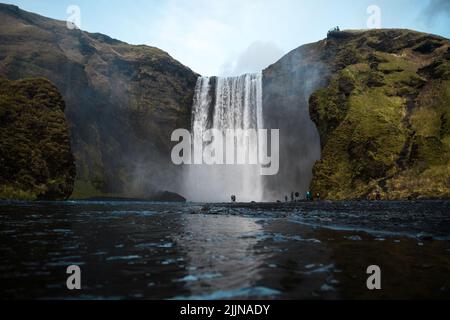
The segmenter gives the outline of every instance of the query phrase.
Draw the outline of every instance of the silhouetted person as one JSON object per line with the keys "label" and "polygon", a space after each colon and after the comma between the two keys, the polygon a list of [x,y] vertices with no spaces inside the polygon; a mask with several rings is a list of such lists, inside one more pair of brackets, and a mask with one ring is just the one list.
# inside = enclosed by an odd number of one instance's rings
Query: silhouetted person
{"label": "silhouetted person", "polygon": [[294,192],[292,192],[291,195],[291,200],[293,203],[294,199]]}
{"label": "silhouetted person", "polygon": [[299,192],[296,192],[295,195],[296,201],[298,201],[300,196]]}
{"label": "silhouetted person", "polygon": [[379,201],[381,200],[381,193],[378,189],[376,192],[376,200]]}
{"label": "silhouetted person", "polygon": [[233,195],[232,194],[231,199],[232,202],[236,202],[236,197],[237,196]]}
{"label": "silhouetted person", "polygon": [[288,196],[285,196],[285,202],[288,202]]}
{"label": "silhouetted person", "polygon": [[319,201],[321,200],[321,196],[319,192],[317,192],[316,195],[316,200]]}
{"label": "silhouetted person", "polygon": [[306,194],[306,200],[308,201],[312,201],[312,195],[311,191],[308,191]]}

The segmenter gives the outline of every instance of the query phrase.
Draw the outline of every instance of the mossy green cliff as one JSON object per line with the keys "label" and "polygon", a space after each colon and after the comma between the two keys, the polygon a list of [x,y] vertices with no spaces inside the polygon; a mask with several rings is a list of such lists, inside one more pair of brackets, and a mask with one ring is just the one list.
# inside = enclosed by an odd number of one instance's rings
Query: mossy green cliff
{"label": "mossy green cliff", "polygon": [[64,114],[65,104],[60,94],[54,85],[44,79],[27,79],[16,81],[10,81],[0,77],[0,199],[45,200],[61,200],[66,199],[72,194],[76,171],[70,144],[68,127]]}
{"label": "mossy green cliff", "polygon": [[40,77],[48,79],[59,89],[66,103],[65,113],[69,123],[70,135],[76,161],[77,177],[74,198],[81,198],[108,195],[128,197],[147,197],[162,190],[176,191],[180,183],[180,169],[170,161],[171,133],[175,128],[189,128],[192,99],[197,78],[196,74],[157,48],[141,45],[134,46],[103,35],[68,29],[65,21],[54,20],[21,10],[16,6],[0,4],[0,75],[13,80],[29,77]]}
{"label": "mossy green cliff", "polygon": [[429,198],[450,198],[450,40],[439,37],[406,30],[373,30],[364,32],[340,32],[330,34],[327,39],[321,42],[322,61],[329,67],[329,81],[326,86],[314,92],[310,99],[310,112],[312,120],[316,123],[321,138],[322,156],[313,169],[312,191],[321,193],[324,198],[336,200],[370,198],[379,191],[383,199]]}
{"label": "mossy green cliff", "polygon": [[[320,192],[323,198],[336,200],[370,198],[377,192],[387,199],[450,197],[450,64],[449,39],[408,30],[383,29],[364,31],[333,31],[325,40],[303,46],[291,52],[263,72],[263,102],[265,125],[268,129],[280,129],[280,171],[278,175],[265,178],[266,198],[279,198],[296,190]],[[181,168],[172,164],[170,157],[170,135],[175,128],[190,128],[192,99],[198,75],[157,48],[130,45],[103,35],[68,29],[65,23],[20,10],[15,6],[0,4],[0,75],[12,80],[34,77],[49,79],[60,91],[66,103],[65,114],[69,124],[70,138],[76,160],[77,176],[73,198],[86,198],[103,196],[148,198],[162,190],[178,191],[181,184]],[[46,192],[29,187],[35,197]]]}
{"label": "mossy green cliff", "polygon": [[266,187],[270,193],[282,197],[294,190],[311,190],[314,194],[321,193],[322,198],[335,200],[371,198],[378,193],[386,199],[429,198],[450,198],[450,79],[450,40],[441,37],[409,30],[391,29],[361,31],[332,31],[325,40],[301,46],[264,70],[263,85],[263,101],[265,124],[268,128],[280,128],[280,171],[277,176],[266,178]]}

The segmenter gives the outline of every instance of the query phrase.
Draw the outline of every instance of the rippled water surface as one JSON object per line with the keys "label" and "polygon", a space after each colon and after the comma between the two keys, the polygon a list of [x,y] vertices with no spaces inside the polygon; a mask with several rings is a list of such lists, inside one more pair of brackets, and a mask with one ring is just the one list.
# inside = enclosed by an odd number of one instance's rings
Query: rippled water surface
{"label": "rippled water surface", "polygon": [[[217,204],[213,205],[123,202],[8,203],[0,203],[0,293],[2,298],[53,299],[236,299],[244,298],[285,299],[450,298],[450,201],[423,201],[419,202],[331,202],[284,204]],[[366,267],[375,264],[382,268],[382,291],[369,291],[366,286]],[[82,291],[69,291],[66,287],[66,268],[70,265],[79,265],[82,271]]]}

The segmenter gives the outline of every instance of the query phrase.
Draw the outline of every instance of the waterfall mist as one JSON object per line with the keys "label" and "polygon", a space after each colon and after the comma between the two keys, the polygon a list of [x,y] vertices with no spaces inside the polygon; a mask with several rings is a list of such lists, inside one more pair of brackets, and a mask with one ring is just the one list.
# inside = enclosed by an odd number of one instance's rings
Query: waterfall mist
{"label": "waterfall mist", "polygon": [[[263,128],[262,101],[262,73],[248,74],[237,77],[200,77],[197,83],[192,111],[192,127],[193,141],[203,144],[202,136],[207,129],[217,129],[223,132],[229,129],[235,130],[244,129],[256,129]],[[260,165],[240,164],[204,165],[189,165],[185,167],[183,193],[190,201],[211,202],[221,202],[230,200],[231,195],[236,195],[238,201],[263,201],[263,179],[260,173]],[[250,140],[247,145],[246,139],[235,138],[236,150],[243,150],[247,153],[258,153],[263,142],[258,140]]]}
{"label": "waterfall mist", "polygon": [[[309,116],[309,98],[313,92],[327,83],[329,72],[326,66],[314,57],[315,46],[305,46],[288,54],[279,61],[258,74],[249,74],[238,77],[200,77],[197,83],[192,111],[192,132],[195,136],[208,129],[213,128],[221,130],[228,129],[279,129],[280,136],[279,147],[279,162],[280,166],[278,174],[271,176],[260,176],[259,166],[243,165],[189,165],[184,167],[184,182],[181,193],[191,201],[214,202],[230,201],[230,195],[237,195],[237,201],[269,201],[284,200],[285,196],[291,197],[291,193],[299,192],[302,198],[310,186],[313,166],[320,158],[320,138],[316,127]],[[248,148],[251,151],[261,146],[262,140],[254,144],[250,144]]]}
{"label": "waterfall mist", "polygon": [[317,47],[313,44],[303,46],[289,53],[279,61],[265,70],[263,80],[263,110],[266,129],[280,129],[280,169],[277,175],[264,177],[265,188],[264,197],[269,200],[284,200],[285,196],[291,197],[291,193],[299,192],[302,199],[309,189],[313,174],[312,169],[321,156],[320,137],[316,126],[310,118],[309,107],[309,101],[311,94],[320,88],[326,86],[329,73],[327,66],[322,63],[317,55]]}

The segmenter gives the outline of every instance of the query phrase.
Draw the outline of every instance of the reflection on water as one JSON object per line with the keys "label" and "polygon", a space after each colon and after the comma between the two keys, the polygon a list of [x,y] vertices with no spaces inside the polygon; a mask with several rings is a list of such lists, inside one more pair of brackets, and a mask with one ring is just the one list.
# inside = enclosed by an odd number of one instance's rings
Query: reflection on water
{"label": "reflection on water", "polygon": [[[63,299],[221,299],[248,298],[284,299],[389,298],[450,298],[450,248],[448,240],[448,202],[410,203],[362,203],[274,205],[212,205],[116,202],[68,202],[64,203],[0,203],[0,293],[2,298]],[[366,289],[366,267],[372,264],[380,265],[383,272],[383,290],[378,293]],[[66,289],[66,267],[73,264],[81,266],[83,290],[73,292]]]}
{"label": "reflection on water", "polygon": [[[190,292],[189,298],[224,298],[235,295],[251,293],[252,288],[257,291],[257,296],[276,295],[277,291],[266,288],[253,288],[256,281],[260,279],[259,272],[267,255],[256,252],[254,248],[258,241],[256,236],[262,232],[262,225],[255,220],[242,217],[222,215],[184,215],[183,220],[183,233],[176,239],[178,245],[186,254],[186,267],[190,274],[177,281],[185,282],[185,286]],[[219,292],[211,293],[215,288],[220,288]],[[179,296],[175,298],[188,298]]]}

